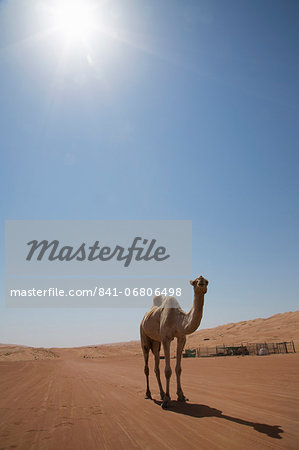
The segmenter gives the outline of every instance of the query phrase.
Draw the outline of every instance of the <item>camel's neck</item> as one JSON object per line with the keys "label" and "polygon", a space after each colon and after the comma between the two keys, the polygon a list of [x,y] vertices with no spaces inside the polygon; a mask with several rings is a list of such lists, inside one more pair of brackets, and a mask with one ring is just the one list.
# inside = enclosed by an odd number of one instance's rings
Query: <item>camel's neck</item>
{"label": "camel's neck", "polygon": [[204,294],[195,294],[194,292],[194,298],[193,305],[189,312],[186,316],[186,320],[184,328],[185,334],[190,334],[194,332],[199,326],[202,318],[204,301]]}

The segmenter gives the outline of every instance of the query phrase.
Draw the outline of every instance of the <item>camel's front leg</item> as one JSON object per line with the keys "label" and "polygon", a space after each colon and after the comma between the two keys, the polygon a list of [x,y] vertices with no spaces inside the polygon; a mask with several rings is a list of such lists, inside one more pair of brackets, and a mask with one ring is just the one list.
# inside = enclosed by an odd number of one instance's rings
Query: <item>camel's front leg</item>
{"label": "camel's front leg", "polygon": [[165,359],[165,367],[166,387],[166,392],[162,403],[162,407],[165,408],[168,406],[168,403],[170,399],[170,395],[169,391],[170,385],[170,380],[172,372],[170,364],[170,343],[171,343],[170,339],[165,339],[164,341],[163,339],[163,344]]}
{"label": "camel's front leg", "polygon": [[154,341],[153,340],[152,349],[155,360],[155,372],[158,384],[159,387],[161,400],[163,400],[165,395],[162,385],[160,377],[160,371],[159,367],[160,359],[160,342]]}
{"label": "camel's front leg", "polygon": [[176,370],[177,384],[177,391],[178,401],[187,401],[188,399],[184,396],[181,385],[181,371],[182,373],[181,364],[181,360],[182,354],[186,341],[186,337],[184,336],[180,338],[177,338],[177,350],[176,365],[175,372]]}

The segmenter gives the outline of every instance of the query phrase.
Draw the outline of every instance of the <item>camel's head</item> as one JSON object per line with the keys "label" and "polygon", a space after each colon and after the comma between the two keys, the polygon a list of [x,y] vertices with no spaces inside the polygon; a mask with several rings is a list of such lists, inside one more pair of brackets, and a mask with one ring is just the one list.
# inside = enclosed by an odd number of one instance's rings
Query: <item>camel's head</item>
{"label": "camel's head", "polygon": [[209,282],[204,277],[200,276],[199,277],[193,280],[194,281],[190,280],[190,284],[194,287],[194,292],[197,293],[201,293],[205,294],[207,291],[207,287]]}

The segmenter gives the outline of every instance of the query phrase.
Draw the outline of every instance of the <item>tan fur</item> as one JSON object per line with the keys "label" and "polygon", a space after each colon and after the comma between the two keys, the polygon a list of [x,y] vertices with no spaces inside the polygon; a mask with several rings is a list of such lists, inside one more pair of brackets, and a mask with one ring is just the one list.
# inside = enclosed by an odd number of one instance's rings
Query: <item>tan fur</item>
{"label": "tan fur", "polygon": [[[151,398],[149,386],[149,372],[148,363],[149,351],[152,350],[155,358],[155,371],[159,387],[163,407],[166,407],[170,399],[169,390],[169,384],[172,371],[170,365],[170,344],[173,339],[177,338],[176,374],[177,378],[177,393],[179,401],[187,401],[182,390],[180,381],[181,373],[181,359],[183,350],[186,340],[186,335],[194,332],[200,324],[203,312],[204,296],[207,291],[208,281],[201,276],[190,282],[194,290],[194,299],[192,309],[187,313],[182,310],[177,300],[173,297],[165,297],[164,299],[159,296],[154,298],[153,302],[153,306],[145,315],[142,320],[140,328],[141,344],[144,356],[145,364],[144,373],[145,371],[147,385],[146,398]],[[163,344],[165,360],[166,393],[164,393],[161,382],[159,366],[161,342]]]}

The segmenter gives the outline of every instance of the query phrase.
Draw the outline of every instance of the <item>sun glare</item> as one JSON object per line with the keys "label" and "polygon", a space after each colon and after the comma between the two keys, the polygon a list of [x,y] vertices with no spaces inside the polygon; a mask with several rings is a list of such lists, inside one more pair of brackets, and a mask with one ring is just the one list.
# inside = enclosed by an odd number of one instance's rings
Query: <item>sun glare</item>
{"label": "sun glare", "polygon": [[61,35],[70,42],[81,41],[86,41],[90,38],[94,28],[93,17],[93,9],[88,0],[66,0],[57,2],[57,6],[53,10],[53,16],[54,26]]}

